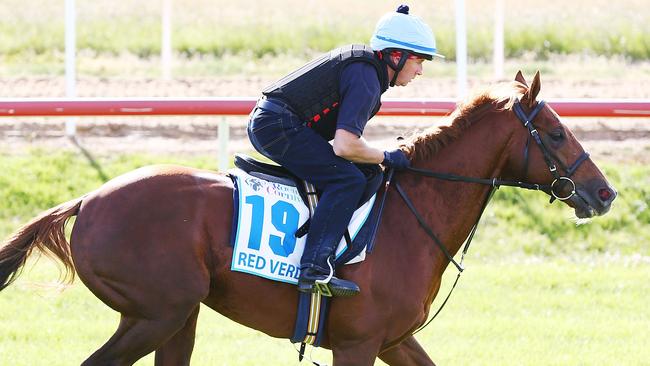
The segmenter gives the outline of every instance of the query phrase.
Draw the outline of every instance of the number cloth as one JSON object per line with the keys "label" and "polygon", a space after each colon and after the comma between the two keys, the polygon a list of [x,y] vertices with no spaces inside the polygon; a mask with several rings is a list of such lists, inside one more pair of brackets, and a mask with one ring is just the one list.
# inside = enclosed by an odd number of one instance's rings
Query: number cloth
{"label": "number cloth", "polygon": [[[228,172],[235,180],[237,193],[237,224],[231,269],[278,281],[296,284],[299,276],[300,259],[304,250],[306,237],[298,238],[294,235],[297,229],[305,223],[309,217],[309,210],[302,199],[296,186],[286,181],[282,183],[262,179],[238,169],[233,169]],[[356,210],[348,227],[352,240],[353,240],[370,215],[376,196],[374,195],[357,210]],[[335,252],[338,259],[347,249],[346,239],[341,239]],[[360,254],[346,263],[355,263],[365,259],[365,251],[362,250]]]}

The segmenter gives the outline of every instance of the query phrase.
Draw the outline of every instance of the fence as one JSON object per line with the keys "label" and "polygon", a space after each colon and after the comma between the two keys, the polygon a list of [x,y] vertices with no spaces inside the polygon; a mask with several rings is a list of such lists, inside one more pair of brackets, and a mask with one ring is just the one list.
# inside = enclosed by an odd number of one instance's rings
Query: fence
{"label": "fence", "polygon": [[[50,98],[46,99],[34,98],[0,98],[0,117],[51,116],[121,116],[152,115],[247,115],[255,105],[255,98],[214,98]],[[560,115],[567,117],[650,117],[650,99],[551,99],[546,102]],[[393,116],[446,116],[456,107],[456,101],[452,99],[385,99],[378,115]],[[219,159],[220,169],[224,169],[227,158],[227,148],[229,128],[226,122],[219,122]]]}

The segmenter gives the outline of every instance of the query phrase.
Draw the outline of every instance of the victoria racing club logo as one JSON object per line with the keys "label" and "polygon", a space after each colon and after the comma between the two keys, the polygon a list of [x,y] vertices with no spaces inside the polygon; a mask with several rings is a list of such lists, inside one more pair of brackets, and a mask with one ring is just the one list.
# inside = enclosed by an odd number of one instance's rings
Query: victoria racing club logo
{"label": "victoria racing club logo", "polygon": [[269,181],[255,177],[246,177],[244,180],[245,184],[255,192],[260,194],[273,196],[296,203],[304,203],[296,187]]}
{"label": "victoria racing club logo", "polygon": [[263,186],[263,181],[260,181],[259,179],[252,177],[248,177],[250,178],[246,178],[245,181],[253,190],[257,192],[261,190]]}
{"label": "victoria racing club logo", "polygon": [[250,187],[256,192],[263,192],[267,194],[274,195],[278,195],[282,189],[278,189],[280,185],[261,179],[254,177],[249,177],[245,179],[246,184]]}

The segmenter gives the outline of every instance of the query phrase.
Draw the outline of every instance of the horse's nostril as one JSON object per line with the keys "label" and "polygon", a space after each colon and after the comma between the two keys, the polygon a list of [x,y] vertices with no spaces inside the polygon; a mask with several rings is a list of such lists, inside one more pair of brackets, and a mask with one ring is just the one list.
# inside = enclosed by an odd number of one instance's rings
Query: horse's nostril
{"label": "horse's nostril", "polygon": [[606,188],[602,188],[598,190],[598,195],[600,199],[604,202],[608,202],[612,197],[613,195],[613,193],[610,189]]}

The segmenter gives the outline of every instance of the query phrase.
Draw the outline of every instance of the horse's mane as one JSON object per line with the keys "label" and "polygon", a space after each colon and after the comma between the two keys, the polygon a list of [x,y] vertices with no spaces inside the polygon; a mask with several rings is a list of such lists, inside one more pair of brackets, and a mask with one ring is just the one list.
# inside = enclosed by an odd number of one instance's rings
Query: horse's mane
{"label": "horse's mane", "polygon": [[432,126],[421,132],[414,134],[401,143],[400,147],[411,160],[429,159],[445,146],[456,139],[470,126],[492,109],[509,110],[517,98],[524,94],[529,89],[526,85],[516,82],[497,85],[479,92],[458,105],[442,126]]}

